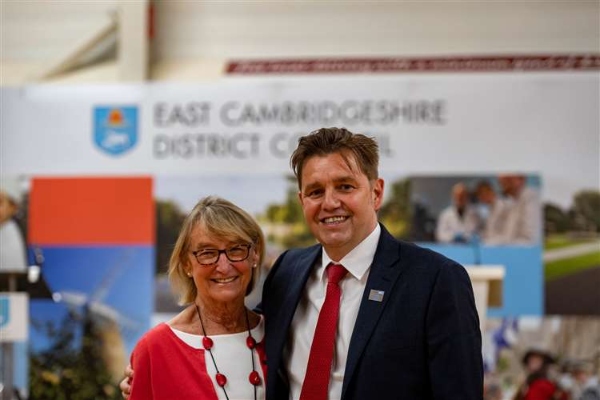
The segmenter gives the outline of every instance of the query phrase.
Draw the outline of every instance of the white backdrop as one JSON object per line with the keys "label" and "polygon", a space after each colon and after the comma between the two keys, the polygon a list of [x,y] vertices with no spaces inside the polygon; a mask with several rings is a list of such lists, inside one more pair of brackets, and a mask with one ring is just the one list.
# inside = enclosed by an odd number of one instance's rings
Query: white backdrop
{"label": "white backdrop", "polygon": [[[289,171],[289,155],[295,144],[295,137],[322,126],[344,126],[353,131],[378,136],[382,150],[381,170],[402,174],[453,175],[464,173],[522,171],[541,174],[544,200],[567,207],[574,192],[585,188],[598,190],[600,153],[599,124],[599,74],[595,72],[517,73],[447,74],[280,78],[233,78],[212,84],[161,84],[102,86],[35,86],[2,89],[1,120],[1,171],[3,175],[26,174],[36,175],[175,174],[256,173]],[[135,107],[138,115],[137,142],[130,150],[117,155],[108,154],[94,143],[94,113],[99,107]],[[177,150],[167,150],[167,144],[177,143]]]}

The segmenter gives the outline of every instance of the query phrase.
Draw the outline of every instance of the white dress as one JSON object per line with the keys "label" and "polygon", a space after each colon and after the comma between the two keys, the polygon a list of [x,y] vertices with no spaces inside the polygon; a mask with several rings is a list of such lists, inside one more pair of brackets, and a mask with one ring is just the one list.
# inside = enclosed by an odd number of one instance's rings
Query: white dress
{"label": "white dress", "polygon": [[[254,399],[254,388],[249,381],[249,375],[251,371],[251,353],[245,342],[249,333],[245,332],[210,336],[214,344],[212,351],[216,363],[221,373],[227,377],[226,391],[230,400],[239,399]],[[191,347],[203,350],[202,341],[203,336],[187,333],[171,328],[178,338]],[[212,381],[219,399],[226,399],[222,389],[215,380],[216,370],[209,353],[205,353],[206,369]],[[264,337],[264,320],[261,315],[260,323],[250,332],[257,343],[262,341]],[[255,351],[254,356],[255,369],[261,377],[261,382],[266,382],[258,355]],[[265,399],[264,384],[257,386],[257,399]]]}

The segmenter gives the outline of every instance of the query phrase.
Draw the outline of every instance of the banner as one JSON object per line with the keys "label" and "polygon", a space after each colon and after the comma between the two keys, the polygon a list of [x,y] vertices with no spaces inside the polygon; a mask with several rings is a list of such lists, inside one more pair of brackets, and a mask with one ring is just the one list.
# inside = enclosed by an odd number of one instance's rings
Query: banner
{"label": "banner", "polygon": [[[595,71],[455,74],[448,73],[363,76],[232,78],[209,84],[157,84],[101,86],[34,86],[2,89],[2,174],[36,177],[144,175],[166,182],[186,182],[167,198],[155,191],[155,201],[173,199],[184,215],[203,194],[220,194],[254,211],[265,223],[265,228],[277,231],[278,248],[306,243],[303,239],[295,240],[273,220],[266,218],[269,207],[283,206],[295,188],[289,181],[289,157],[301,135],[323,126],[340,126],[378,138],[381,157],[380,170],[387,183],[382,220],[401,238],[428,242],[408,234],[412,214],[409,195],[403,217],[393,209],[401,197],[396,193],[406,182],[423,177],[490,176],[513,173],[537,177],[541,217],[545,241],[511,250],[500,245],[482,253],[493,264],[504,264],[503,257],[513,251],[531,251],[529,269],[508,267],[504,297],[509,306],[498,311],[500,315],[543,314],[545,304],[572,304],[576,309],[578,303],[561,291],[559,301],[544,299],[544,287],[575,272],[596,271],[600,265],[600,253],[588,246],[598,243],[598,225],[593,212],[585,211],[598,195],[600,162],[599,74]],[[587,245],[586,249],[572,254],[562,252],[549,256],[545,282],[542,261],[548,251],[564,246]],[[454,250],[432,243],[433,248],[464,263],[476,264],[478,260],[457,255]],[[542,243],[552,242],[542,258]],[[600,313],[600,309],[592,307],[584,313]],[[517,271],[530,271],[524,277]],[[161,243],[157,242],[159,259]]]}
{"label": "banner", "polygon": [[22,293],[14,293],[0,292],[0,342],[7,342],[24,341],[28,339],[29,300],[26,294]]}
{"label": "banner", "polygon": [[573,73],[486,74],[470,75],[459,74],[310,78],[230,79],[219,83],[189,85],[162,84],[107,86],[36,86],[2,89],[2,174],[9,174],[179,174],[251,171],[256,172],[289,172],[289,156],[299,136],[323,126],[341,126],[378,137],[381,148],[381,171],[409,174],[421,174],[518,171],[541,173],[545,184],[543,198],[567,207],[575,190],[598,186],[599,77],[597,72]]}

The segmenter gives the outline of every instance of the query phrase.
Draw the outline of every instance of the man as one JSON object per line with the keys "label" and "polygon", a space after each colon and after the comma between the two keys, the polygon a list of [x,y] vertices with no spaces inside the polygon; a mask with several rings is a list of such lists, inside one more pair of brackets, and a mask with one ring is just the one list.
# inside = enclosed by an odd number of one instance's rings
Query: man
{"label": "man", "polygon": [[576,361],[571,368],[571,374],[573,382],[573,386],[571,389],[571,398],[574,400],[600,400],[600,384],[597,376],[594,372],[594,365],[590,362],[580,361]]}
{"label": "man", "polygon": [[441,213],[438,219],[436,229],[436,241],[444,243],[466,243],[470,242],[473,235],[476,234],[480,224],[480,220],[476,210],[469,203],[469,193],[465,183],[459,182],[452,187],[452,204],[445,208]]}
{"label": "man", "polygon": [[266,323],[267,399],[302,398],[303,386],[311,385],[305,377],[320,309],[325,297],[326,266],[331,262],[342,264],[349,271],[340,284],[342,292],[337,333],[327,392],[328,399],[402,399],[406,400],[447,399],[481,399],[483,378],[479,324],[470,281],[464,269],[454,262],[436,253],[395,240],[377,220],[377,213],[383,201],[384,183],[378,176],[378,148],[373,139],[340,128],[319,129],[300,139],[298,147],[292,156],[291,163],[299,185],[299,197],[307,223],[319,243],[311,248],[286,251],[274,264],[263,288],[263,310]]}
{"label": "man", "polygon": [[[339,128],[322,128],[300,139],[291,161],[299,186],[299,198],[306,221],[319,244],[305,249],[285,251],[274,264],[264,285],[262,307],[265,319],[265,339],[267,362],[266,399],[345,399],[462,400],[481,399],[483,394],[483,373],[479,324],[470,281],[464,268],[439,254],[395,240],[377,220],[377,213],[383,201],[384,183],[378,176],[378,148],[374,139]],[[338,284],[330,282],[330,263],[337,264],[334,268],[348,271]],[[323,326],[330,333],[332,324],[334,336],[330,348],[322,353],[313,350],[325,348]],[[328,325],[320,322],[331,309],[338,313]],[[339,301],[337,308],[329,307],[331,298]]]}
{"label": "man", "polygon": [[488,241],[489,244],[516,244],[533,245],[539,243],[541,239],[541,209],[539,196],[538,192],[528,187],[526,183],[526,177],[518,174],[503,174],[498,176],[498,181],[505,197],[504,206],[506,208],[505,215],[505,219],[501,234]]}
{"label": "man", "polygon": [[483,242],[487,244],[493,244],[498,242],[499,238],[502,238],[504,233],[504,225],[506,221],[507,208],[502,199],[498,198],[494,189],[489,181],[483,180],[476,185],[476,195],[479,206],[480,217],[482,221],[482,229],[481,234]]}

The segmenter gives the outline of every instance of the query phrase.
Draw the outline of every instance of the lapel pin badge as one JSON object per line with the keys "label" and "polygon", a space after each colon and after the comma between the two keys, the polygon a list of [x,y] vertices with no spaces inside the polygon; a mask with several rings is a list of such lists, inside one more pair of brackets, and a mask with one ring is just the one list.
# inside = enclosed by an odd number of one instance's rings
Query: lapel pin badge
{"label": "lapel pin badge", "polygon": [[368,299],[372,301],[381,302],[383,301],[384,291],[371,289],[369,295]]}

